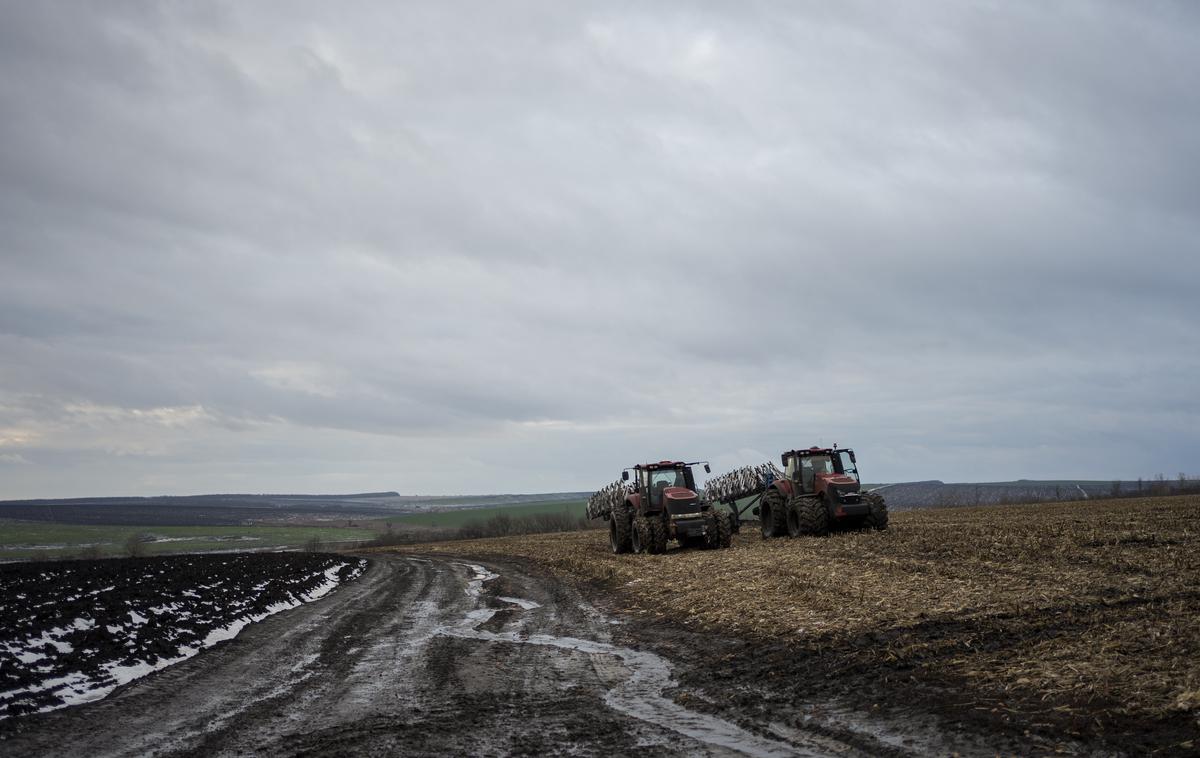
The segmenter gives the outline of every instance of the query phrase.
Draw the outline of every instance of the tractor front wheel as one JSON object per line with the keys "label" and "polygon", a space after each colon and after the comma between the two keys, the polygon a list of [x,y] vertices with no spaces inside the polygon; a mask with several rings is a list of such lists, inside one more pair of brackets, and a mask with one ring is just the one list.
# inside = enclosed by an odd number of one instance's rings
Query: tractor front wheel
{"label": "tractor front wheel", "polygon": [[715,515],[716,527],[716,547],[723,549],[731,547],[733,528],[733,523],[732,514],[725,510],[718,510]]}
{"label": "tractor front wheel", "polygon": [[666,552],[668,539],[667,526],[663,519],[658,517],[650,517],[647,519],[648,525],[648,533],[649,539],[647,545],[648,552],[652,554],[661,554]]}
{"label": "tractor front wheel", "polygon": [[794,529],[795,536],[809,535],[814,536],[823,536],[829,533],[829,523],[828,512],[825,502],[817,497],[793,497],[789,505],[789,533]]}
{"label": "tractor front wheel", "polygon": [[716,512],[715,507],[711,507],[706,511],[704,511],[702,515],[704,522],[704,546],[707,548],[714,548],[718,547]]}
{"label": "tractor front wheel", "polygon": [[883,498],[877,495],[868,495],[870,510],[865,520],[865,525],[876,530],[883,530],[887,529],[888,523],[888,512],[886,504]]}
{"label": "tractor front wheel", "polygon": [[631,551],[631,532],[633,531],[630,516],[623,510],[614,510],[610,515],[610,544],[613,554],[627,553]]}

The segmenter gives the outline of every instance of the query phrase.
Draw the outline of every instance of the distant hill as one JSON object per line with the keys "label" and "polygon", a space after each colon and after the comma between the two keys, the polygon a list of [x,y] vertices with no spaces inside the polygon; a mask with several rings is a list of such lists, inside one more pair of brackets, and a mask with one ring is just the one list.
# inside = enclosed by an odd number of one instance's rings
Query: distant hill
{"label": "distant hill", "polygon": [[0,501],[0,519],[75,524],[110,525],[242,525],[265,520],[277,521],[290,516],[306,517],[325,516],[369,518],[393,515],[582,499],[591,493],[568,493],[508,494],[477,496],[402,496],[393,491],[384,492],[325,495],[288,494],[220,494],[183,496],[73,498]]}
{"label": "distant hill", "polygon": [[965,483],[947,483],[937,480],[884,484],[864,484],[863,489],[874,489],[884,496],[890,508],[898,510],[917,508],[1032,502],[1082,500],[1105,497],[1168,494],[1193,490],[1198,483],[1194,480],[1180,481],[1141,481],[1051,480],[1023,480],[1005,482]]}

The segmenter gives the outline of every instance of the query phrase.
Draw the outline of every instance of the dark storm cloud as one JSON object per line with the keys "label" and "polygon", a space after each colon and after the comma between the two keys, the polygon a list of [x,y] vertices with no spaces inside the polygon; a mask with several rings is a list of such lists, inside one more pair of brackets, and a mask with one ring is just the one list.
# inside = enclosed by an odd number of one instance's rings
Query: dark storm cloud
{"label": "dark storm cloud", "polygon": [[859,446],[869,479],[1135,476],[1196,470],[1197,424],[1200,132],[1198,13],[1187,3],[881,3],[709,5],[185,4],[10,4],[0,16],[0,496],[129,492],[372,489],[437,492],[589,488],[637,458],[705,455],[726,466],[818,440]]}

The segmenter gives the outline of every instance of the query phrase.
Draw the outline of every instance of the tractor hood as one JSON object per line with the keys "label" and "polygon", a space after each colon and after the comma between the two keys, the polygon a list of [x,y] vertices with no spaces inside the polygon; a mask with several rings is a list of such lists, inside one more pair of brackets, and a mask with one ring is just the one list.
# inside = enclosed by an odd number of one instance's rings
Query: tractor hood
{"label": "tractor hood", "polygon": [[818,476],[823,485],[822,489],[835,505],[849,505],[861,502],[861,495],[859,482],[851,476],[833,473]]}
{"label": "tractor hood", "polygon": [[699,500],[697,493],[684,487],[668,487],[663,490],[663,505],[670,514],[678,514],[695,512],[700,509]]}

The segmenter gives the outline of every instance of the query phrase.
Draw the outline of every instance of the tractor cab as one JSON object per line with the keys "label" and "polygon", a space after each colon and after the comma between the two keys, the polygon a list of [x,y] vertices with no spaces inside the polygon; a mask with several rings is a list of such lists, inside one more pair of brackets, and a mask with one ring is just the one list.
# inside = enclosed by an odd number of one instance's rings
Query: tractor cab
{"label": "tractor cab", "polygon": [[[641,464],[622,472],[622,478],[627,481],[630,477],[630,470],[634,471],[634,492],[640,494],[649,507],[645,510],[653,512],[665,510],[672,515],[696,512],[700,510],[700,503],[691,466],[702,462],[687,463],[680,461],[661,461],[656,463]],[[709,465],[704,462],[705,472],[710,471]]]}
{"label": "tractor cab", "polygon": [[781,459],[786,477],[795,483],[797,494],[823,495],[828,493],[846,496],[859,491],[859,481],[854,452],[848,449],[814,447],[782,453]]}

